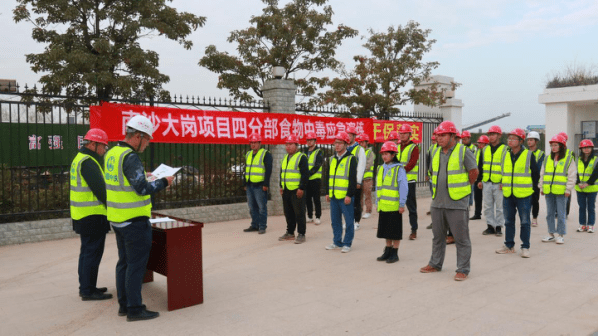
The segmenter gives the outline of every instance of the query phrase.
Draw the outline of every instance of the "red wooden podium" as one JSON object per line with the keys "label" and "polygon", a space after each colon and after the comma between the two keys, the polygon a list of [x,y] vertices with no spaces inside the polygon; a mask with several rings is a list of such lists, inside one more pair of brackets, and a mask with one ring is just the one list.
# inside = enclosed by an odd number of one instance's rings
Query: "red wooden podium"
{"label": "red wooden podium", "polygon": [[153,281],[153,271],[167,277],[167,298],[169,311],[203,303],[203,281],[202,258],[202,231],[203,223],[183,219],[152,212],[152,218],[169,217],[175,221],[152,223],[152,246],[143,283]]}

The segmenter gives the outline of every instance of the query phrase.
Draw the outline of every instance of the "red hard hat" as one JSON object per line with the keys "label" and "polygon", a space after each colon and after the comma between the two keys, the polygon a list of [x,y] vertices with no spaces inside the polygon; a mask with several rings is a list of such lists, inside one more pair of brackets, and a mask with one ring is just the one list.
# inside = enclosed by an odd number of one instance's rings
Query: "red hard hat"
{"label": "red hard hat", "polygon": [[566,142],[568,139],[568,135],[564,132],[562,132],[557,135],[559,135],[563,136],[563,137],[565,140]]}
{"label": "red hard hat", "polygon": [[436,135],[437,133],[437,128],[438,130],[437,126],[433,131],[433,135]]}
{"label": "red hard hat", "polygon": [[309,132],[305,134],[305,139],[308,140],[315,140],[313,139],[317,140],[317,137],[315,133],[313,132]]}
{"label": "red hard hat", "polygon": [[299,139],[296,135],[292,134],[288,136],[285,142],[288,144],[291,143],[299,144]]}
{"label": "red hard hat", "polygon": [[436,136],[434,133],[431,138],[431,140],[436,140]]}
{"label": "red hard hat", "polygon": [[348,128],[347,126],[346,133],[354,134],[358,134],[357,129],[353,126],[349,126]]}
{"label": "red hard hat", "polygon": [[462,132],[461,136],[462,138],[471,137],[471,135],[469,131],[466,130]]}
{"label": "red hard hat", "polygon": [[487,132],[488,134],[493,133],[503,134],[502,133],[502,131],[500,127],[496,125],[492,125],[494,126],[491,126]]}
{"label": "red hard hat", "polygon": [[84,140],[86,140],[101,143],[107,145],[108,145],[108,137],[105,131],[102,130],[98,128],[91,128],[86,134],[84,138]]}
{"label": "red hard hat", "polygon": [[489,144],[489,139],[486,135],[482,135],[477,141],[478,143],[482,143]]}
{"label": "red hard hat", "polygon": [[249,142],[261,142],[262,140],[261,135],[257,133],[253,133],[248,137]]}
{"label": "red hard hat", "polygon": [[436,134],[438,135],[450,133],[457,134],[458,132],[453,122],[449,121],[443,121],[437,128]]}
{"label": "red hard hat", "polygon": [[350,143],[350,139],[348,133],[343,131],[339,132],[338,133],[335,137],[335,140],[340,140],[346,142],[347,144]]}
{"label": "red hard hat", "polygon": [[590,147],[594,148],[594,145],[592,141],[588,139],[585,139],[580,142],[579,148]]}
{"label": "red hard hat", "polygon": [[566,141],[567,141],[563,135],[559,134],[557,134],[548,142],[551,143],[555,142],[563,144],[565,147],[566,145]]}
{"label": "red hard hat", "polygon": [[363,133],[359,135],[358,135],[356,139],[357,142],[365,141],[370,142],[370,139],[368,135],[364,133]]}
{"label": "red hard hat", "polygon": [[397,144],[391,141],[386,141],[382,146],[380,152],[380,153],[385,152],[398,152]]}
{"label": "red hard hat", "polygon": [[407,124],[404,124],[399,128],[398,133],[411,133],[412,131],[411,127]]}
{"label": "red hard hat", "polygon": [[461,134],[457,131],[456,136],[457,138],[461,138]]}
{"label": "red hard hat", "polygon": [[399,140],[399,137],[397,132],[395,131],[391,131],[389,134],[387,141],[388,140]]}
{"label": "red hard hat", "polygon": [[508,134],[511,135],[515,135],[519,137],[523,140],[525,140],[526,136],[526,134],[524,130],[520,128],[517,128],[515,129]]}

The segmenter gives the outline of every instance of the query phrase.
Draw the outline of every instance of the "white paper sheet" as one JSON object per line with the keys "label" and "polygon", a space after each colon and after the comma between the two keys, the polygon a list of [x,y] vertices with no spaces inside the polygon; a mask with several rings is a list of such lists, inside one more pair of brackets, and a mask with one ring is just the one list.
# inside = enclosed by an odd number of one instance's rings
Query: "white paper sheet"
{"label": "white paper sheet", "polygon": [[156,179],[158,179],[169,176],[172,176],[178,172],[181,168],[182,167],[174,168],[164,164],[162,164],[156,168],[151,174],[152,174],[148,180],[152,181]]}

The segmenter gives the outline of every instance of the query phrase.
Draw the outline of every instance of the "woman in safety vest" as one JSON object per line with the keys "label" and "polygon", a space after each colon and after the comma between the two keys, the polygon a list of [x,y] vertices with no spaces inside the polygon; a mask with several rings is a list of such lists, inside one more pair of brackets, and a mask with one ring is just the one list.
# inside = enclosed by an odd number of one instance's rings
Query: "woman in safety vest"
{"label": "woman in safety vest", "polygon": [[[553,137],[550,141],[551,153],[546,156],[542,169],[539,184],[540,193],[545,196],[547,207],[547,223],[549,235],[542,239],[543,242],[555,242],[563,245],[566,232],[566,208],[567,198],[570,196],[575,184],[577,171],[575,163],[571,155],[566,155],[566,139],[560,134]],[[555,229],[555,212],[558,219],[557,227]]]}
{"label": "woman in safety vest", "polygon": [[402,213],[404,212],[408,191],[406,172],[402,165],[398,161],[397,154],[398,150],[397,145],[393,142],[387,141],[383,145],[380,151],[384,164],[379,166],[376,176],[377,209],[379,213],[378,221],[377,238],[386,239],[386,244],[383,255],[377,258],[378,261],[385,261],[389,263],[399,262],[398,249],[402,236]]}
{"label": "woman in safety vest", "polygon": [[578,160],[577,182],[575,188],[577,192],[577,199],[579,207],[579,221],[580,225],[576,232],[582,232],[586,231],[590,233],[594,233],[596,195],[598,194],[598,185],[594,185],[598,176],[598,169],[594,169],[596,164],[596,157],[593,153],[594,145],[592,141],[587,139],[581,141],[579,147],[581,150],[581,154]]}

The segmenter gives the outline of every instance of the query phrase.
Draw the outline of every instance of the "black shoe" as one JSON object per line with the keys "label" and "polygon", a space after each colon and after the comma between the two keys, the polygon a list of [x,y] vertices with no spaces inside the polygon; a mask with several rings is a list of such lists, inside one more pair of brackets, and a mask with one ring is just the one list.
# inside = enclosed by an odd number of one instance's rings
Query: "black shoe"
{"label": "black shoe", "polygon": [[391,253],[392,247],[386,247],[385,246],[383,255],[377,258],[377,261],[384,261],[388,259],[390,257]]}
{"label": "black shoe", "polygon": [[159,312],[150,311],[148,310],[144,307],[139,313],[135,314],[127,314],[127,320],[128,322],[135,321],[139,321],[153,319],[158,317],[159,316]]}
{"label": "black shoe", "polygon": [[474,215],[474,216],[469,219],[472,220],[480,220],[481,218],[481,216],[478,216]]}
{"label": "black shoe", "polygon": [[251,226],[249,228],[242,230],[245,232],[255,232],[260,230]]}
{"label": "black shoe", "polygon": [[486,225],[488,226],[486,230],[484,232],[483,230],[483,235],[489,235],[494,234],[496,233],[494,227],[490,226],[492,225]]}
{"label": "black shoe", "polygon": [[398,252],[398,248],[391,248],[391,251],[390,256],[386,261],[386,263],[394,263],[399,261]]}
{"label": "black shoe", "polygon": [[258,234],[265,234],[266,232],[266,230],[264,229],[260,229],[258,232]]}
{"label": "black shoe", "polygon": [[88,301],[103,300],[110,299],[114,296],[112,294],[108,293],[103,293],[99,291],[97,291],[89,295],[81,295],[82,301]]}
{"label": "black shoe", "polygon": [[427,229],[432,229],[432,224],[433,223],[429,224],[426,228]]}
{"label": "black shoe", "polygon": [[[107,289],[106,287],[99,287],[101,288],[96,288],[95,291],[97,292],[104,293],[108,290]],[[82,297],[83,297],[83,294],[79,293],[79,296]]]}
{"label": "black shoe", "polygon": [[127,312],[128,312],[126,307],[119,307],[118,314],[118,316],[127,316]]}
{"label": "black shoe", "polygon": [[495,235],[498,236],[502,236],[502,231],[501,227],[497,227],[495,231]]}

